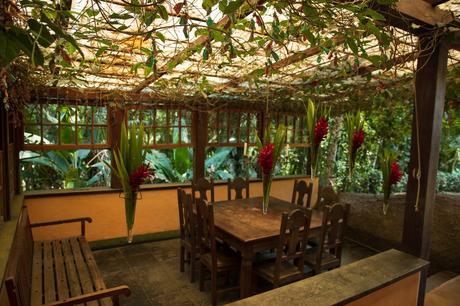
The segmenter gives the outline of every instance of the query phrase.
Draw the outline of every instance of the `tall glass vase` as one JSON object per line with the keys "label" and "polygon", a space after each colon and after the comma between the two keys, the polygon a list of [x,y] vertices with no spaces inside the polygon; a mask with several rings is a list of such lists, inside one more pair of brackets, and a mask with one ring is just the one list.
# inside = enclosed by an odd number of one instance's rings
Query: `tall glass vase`
{"label": "tall glass vase", "polygon": [[125,195],[125,213],[127,229],[127,235],[128,243],[132,243],[133,239],[133,228],[135,216],[136,207],[137,199],[137,192],[126,192]]}
{"label": "tall glass vase", "polygon": [[264,215],[268,213],[268,209],[270,197],[270,192],[272,180],[272,175],[270,174],[266,175],[263,175],[263,213]]}

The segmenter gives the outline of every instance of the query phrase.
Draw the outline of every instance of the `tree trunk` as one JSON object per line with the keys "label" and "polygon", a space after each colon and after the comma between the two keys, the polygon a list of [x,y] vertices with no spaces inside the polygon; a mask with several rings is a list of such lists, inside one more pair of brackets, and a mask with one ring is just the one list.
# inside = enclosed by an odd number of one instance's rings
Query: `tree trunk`
{"label": "tree trunk", "polygon": [[343,119],[343,115],[338,115],[340,116],[335,117],[334,124],[331,134],[331,139],[328,150],[326,164],[326,174],[328,181],[333,175],[335,162],[336,158],[337,150],[340,138],[340,132],[342,127]]}

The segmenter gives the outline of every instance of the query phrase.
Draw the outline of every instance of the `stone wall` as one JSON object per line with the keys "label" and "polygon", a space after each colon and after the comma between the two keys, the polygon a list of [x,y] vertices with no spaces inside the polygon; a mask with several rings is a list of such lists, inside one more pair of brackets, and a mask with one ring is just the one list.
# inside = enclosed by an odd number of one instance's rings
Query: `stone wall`
{"label": "stone wall", "polygon": [[[382,208],[382,196],[378,195],[346,193],[340,196],[342,202],[351,204],[351,211],[349,223],[349,231],[347,236],[354,240],[380,250],[384,250],[390,248],[399,248],[402,236],[402,229],[404,214],[405,194],[398,194],[392,195],[390,207],[386,216],[383,215]],[[431,271],[448,270],[460,273],[460,194],[447,193],[437,195],[434,213],[431,253]]]}

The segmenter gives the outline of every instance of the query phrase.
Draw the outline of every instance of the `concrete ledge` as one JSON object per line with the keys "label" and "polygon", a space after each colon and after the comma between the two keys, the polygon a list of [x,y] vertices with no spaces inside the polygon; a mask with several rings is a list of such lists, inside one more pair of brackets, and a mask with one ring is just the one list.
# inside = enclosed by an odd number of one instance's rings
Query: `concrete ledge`
{"label": "concrete ledge", "polygon": [[350,264],[318,275],[304,280],[300,281],[230,304],[231,305],[297,305],[308,306],[331,305],[341,305],[349,303],[388,286],[417,273],[427,268],[429,263],[426,261],[393,249]]}

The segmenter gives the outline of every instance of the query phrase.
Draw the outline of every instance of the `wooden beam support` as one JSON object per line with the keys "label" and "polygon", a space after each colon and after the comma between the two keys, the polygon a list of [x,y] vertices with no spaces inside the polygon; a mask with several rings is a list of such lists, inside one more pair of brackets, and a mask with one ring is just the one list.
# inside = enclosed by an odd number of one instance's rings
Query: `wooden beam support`
{"label": "wooden beam support", "polygon": [[[293,54],[276,62],[271,65],[270,70],[277,70],[302,61],[309,57],[316,55],[322,52],[321,46],[314,46]],[[219,92],[231,86],[237,85],[244,82],[249,80],[260,73],[265,68],[260,68],[254,70],[247,74],[240,77],[234,79],[228,82],[218,86],[213,90]],[[344,43],[344,39],[341,35],[337,35],[332,38],[330,42],[323,47],[329,48],[335,45]]]}
{"label": "wooden beam support", "polygon": [[2,176],[0,180],[2,183],[0,204],[3,206],[0,209],[0,216],[3,220],[1,221],[6,221],[10,220],[11,214],[10,204],[11,200],[9,190],[10,190],[9,171],[8,136],[9,136],[8,127],[8,116],[6,111],[3,105],[0,105],[0,151],[2,151],[2,156],[1,161],[2,163],[0,176]]}
{"label": "wooden beam support", "polygon": [[422,35],[428,31],[435,29],[437,27],[444,26],[454,21],[454,19],[451,12],[444,10],[432,5],[432,4],[423,0],[399,0],[395,6],[381,5],[374,2],[371,6],[385,16],[387,24],[401,29],[416,35]]}
{"label": "wooden beam support", "polygon": [[192,121],[192,135],[193,151],[193,180],[196,180],[205,176],[205,171],[206,147],[208,143],[208,116],[207,112],[201,111],[194,111]]}
{"label": "wooden beam support", "polygon": [[433,42],[434,37],[421,37],[419,41],[421,51],[419,55],[416,76],[416,97],[412,131],[411,154],[409,166],[409,176],[407,187],[406,203],[402,241],[403,250],[414,255],[425,259],[429,258],[431,242],[432,223],[436,192],[435,188],[439,155],[445,94],[448,51],[443,41]]}

